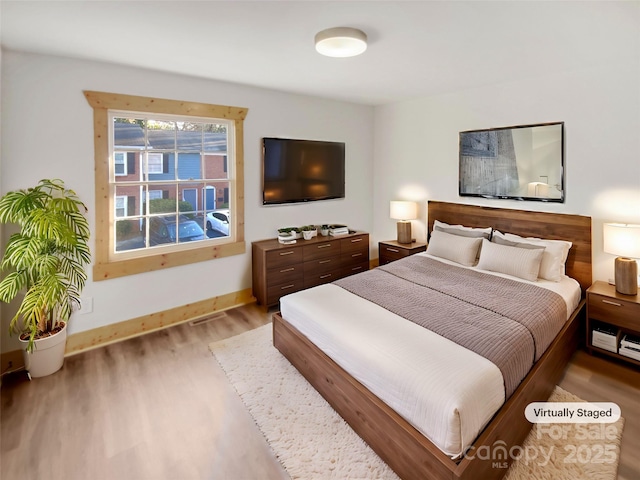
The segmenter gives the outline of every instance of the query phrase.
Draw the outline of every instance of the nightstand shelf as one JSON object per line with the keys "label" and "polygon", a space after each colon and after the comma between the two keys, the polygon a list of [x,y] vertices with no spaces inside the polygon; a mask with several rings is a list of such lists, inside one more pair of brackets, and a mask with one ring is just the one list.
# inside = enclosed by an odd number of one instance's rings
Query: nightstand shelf
{"label": "nightstand shelf", "polygon": [[[620,340],[625,334],[640,337],[640,295],[624,295],[617,293],[614,286],[602,281],[596,281],[587,291],[587,306],[586,345],[589,353],[597,353],[630,363],[640,368],[640,360],[618,353],[620,345]],[[615,352],[600,347],[593,344],[593,330],[598,327],[612,330],[612,335],[608,336],[612,342],[615,335]]]}
{"label": "nightstand shelf", "polygon": [[414,242],[407,244],[402,244],[390,239],[389,241],[383,241],[379,242],[379,265],[383,265],[394,261],[417,253],[426,251],[426,243]]}

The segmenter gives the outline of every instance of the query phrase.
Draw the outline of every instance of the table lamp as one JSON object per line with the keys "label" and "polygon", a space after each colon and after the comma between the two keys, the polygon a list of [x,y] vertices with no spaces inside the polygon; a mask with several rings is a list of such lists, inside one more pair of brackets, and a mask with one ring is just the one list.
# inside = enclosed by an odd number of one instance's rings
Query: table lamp
{"label": "table lamp", "polygon": [[397,223],[397,242],[403,244],[408,244],[412,243],[411,220],[417,218],[417,206],[416,202],[406,201],[390,201],[390,218],[399,220]]}
{"label": "table lamp", "polygon": [[604,246],[604,252],[620,256],[615,259],[615,286],[618,293],[629,295],[636,295],[638,291],[638,272],[636,258],[640,258],[640,225],[613,223],[606,223],[603,228]]}

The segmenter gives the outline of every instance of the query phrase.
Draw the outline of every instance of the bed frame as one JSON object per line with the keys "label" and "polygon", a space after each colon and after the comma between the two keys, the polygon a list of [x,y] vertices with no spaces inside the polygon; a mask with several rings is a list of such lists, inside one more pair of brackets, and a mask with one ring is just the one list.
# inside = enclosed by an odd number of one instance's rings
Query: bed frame
{"label": "bed frame", "polygon": [[[405,420],[341,368],[277,313],[273,317],[274,344],[278,349],[387,464],[403,479],[433,479],[444,480],[499,479],[505,475],[512,458],[496,455],[517,445],[521,445],[532,426],[524,416],[525,407],[531,402],[546,400],[563,374],[566,366],[584,336],[582,332],[585,314],[585,291],[591,284],[591,218],[583,216],[536,212],[439,202],[428,202],[428,224],[430,233],[435,219],[447,223],[478,227],[493,227],[499,230],[524,236],[569,240],[573,243],[566,265],[566,273],[579,282],[583,291],[583,299],[554,341],[508,400],[476,439],[468,455],[457,461],[452,460]],[[477,455],[481,446],[484,455]]]}

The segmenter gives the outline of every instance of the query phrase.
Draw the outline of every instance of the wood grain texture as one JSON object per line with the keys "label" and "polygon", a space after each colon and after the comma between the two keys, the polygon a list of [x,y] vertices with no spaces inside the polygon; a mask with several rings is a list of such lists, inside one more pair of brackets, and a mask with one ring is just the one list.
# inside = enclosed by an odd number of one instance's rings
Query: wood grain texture
{"label": "wood grain texture", "polygon": [[[476,456],[455,462],[442,452],[411,425],[334,362],[277,313],[273,315],[274,333],[274,344],[313,386],[391,468],[402,478],[420,480],[426,478],[472,480],[481,478],[486,480],[503,478],[506,469],[494,468],[494,461]],[[528,403],[546,400],[561,377],[568,361],[576,350],[578,343],[585,336],[581,328],[584,324],[585,304],[584,299],[563,329],[507,402],[498,412],[473,444],[473,451],[501,442],[509,448],[515,445],[521,445],[531,428],[523,413]]]}
{"label": "wood grain texture", "polygon": [[[425,438],[417,439],[415,429],[334,363],[326,360],[322,352],[279,315],[274,314],[274,344],[329,402],[352,427],[402,478],[411,479],[433,478],[441,480],[458,479],[498,479],[503,477],[507,470],[493,467],[493,462],[476,456],[455,462],[445,455]],[[575,247],[571,261],[567,260],[567,274],[578,280],[585,291],[591,284],[591,218],[572,215],[499,209],[441,202],[429,202],[428,212],[429,232],[433,227],[433,221],[437,219],[446,223],[477,227],[491,227],[519,235],[572,241]],[[583,300],[547,351],[534,366],[516,391],[499,411],[474,443],[475,450],[480,446],[489,447],[498,441],[505,442],[507,448],[521,444],[532,427],[522,413],[528,403],[547,399],[562,374],[569,359],[584,336],[585,300]]]}
{"label": "wood grain texture", "polygon": [[[253,304],[232,310],[210,322],[194,327],[185,324],[76,355],[68,360],[60,371],[51,376],[29,382],[21,373],[4,377],[0,395],[0,478],[27,480],[44,478],[78,480],[86,478],[136,480],[178,479],[183,480],[230,480],[245,479],[284,480],[290,478],[280,467],[223,373],[208,351],[208,344],[268,323],[271,314]],[[570,362],[559,385],[589,402],[613,401],[620,405],[625,421],[617,480],[638,480],[640,472],[640,371],[579,350]],[[34,453],[33,446],[43,446],[31,439],[36,430],[44,430],[46,446]],[[44,396],[55,405],[56,417],[46,418],[48,410],[41,407],[40,399]],[[51,443],[54,438],[62,439],[62,444]]]}
{"label": "wood grain texture", "polygon": [[573,245],[570,249],[566,264],[566,274],[575,279],[580,283],[583,294],[592,285],[591,218],[586,216],[488,207],[433,201],[428,201],[428,231],[432,232],[434,220],[438,220],[450,224],[459,224],[471,227],[491,227],[505,233],[511,233],[525,237],[535,237],[571,241]]}
{"label": "wood grain texture", "polygon": [[0,478],[27,480],[58,479],[189,480],[258,479],[279,480],[288,478],[243,404],[208,348],[208,343],[239,334],[269,322],[269,317],[253,304],[214,316],[214,320],[194,326],[184,324],[66,358],[63,369],[50,376],[28,381],[23,373],[3,378],[1,403],[2,419],[0,426]]}

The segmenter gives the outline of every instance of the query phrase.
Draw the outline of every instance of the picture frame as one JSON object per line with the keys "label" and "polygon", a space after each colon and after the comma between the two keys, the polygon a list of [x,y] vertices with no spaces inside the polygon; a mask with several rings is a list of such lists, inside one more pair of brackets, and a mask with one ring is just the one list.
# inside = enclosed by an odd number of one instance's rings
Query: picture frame
{"label": "picture frame", "polygon": [[546,123],[464,131],[459,133],[459,195],[489,198],[551,202],[565,202],[564,174],[565,148],[564,122]]}

